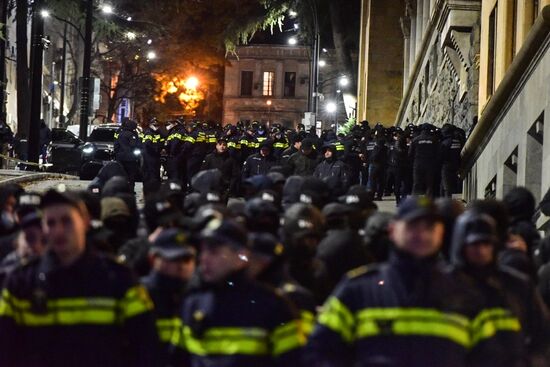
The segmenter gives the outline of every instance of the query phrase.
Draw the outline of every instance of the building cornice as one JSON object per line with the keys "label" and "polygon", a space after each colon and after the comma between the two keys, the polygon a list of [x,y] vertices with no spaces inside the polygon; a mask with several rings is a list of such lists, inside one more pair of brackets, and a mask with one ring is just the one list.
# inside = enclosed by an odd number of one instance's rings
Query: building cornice
{"label": "building cornice", "polygon": [[544,54],[550,46],[550,5],[544,7],[534,24],[521,48],[514,58],[503,79],[498,86],[495,92],[486,105],[483,112],[469,137],[462,151],[463,170],[467,171],[471,169],[475,161],[479,156],[493,135],[504,115],[523,87],[531,75]]}

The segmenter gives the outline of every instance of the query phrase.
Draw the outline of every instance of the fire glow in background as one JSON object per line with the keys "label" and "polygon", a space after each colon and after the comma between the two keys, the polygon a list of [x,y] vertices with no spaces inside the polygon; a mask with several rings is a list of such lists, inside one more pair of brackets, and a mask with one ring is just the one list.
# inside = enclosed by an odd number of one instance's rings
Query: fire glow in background
{"label": "fire glow in background", "polygon": [[199,88],[199,80],[193,76],[185,78],[173,77],[165,75],[154,75],[160,88],[160,93],[155,97],[155,101],[165,104],[166,102],[166,97],[170,95],[175,95],[183,109],[185,115],[190,115],[195,116],[196,110],[199,106],[200,102],[205,99],[205,95]]}

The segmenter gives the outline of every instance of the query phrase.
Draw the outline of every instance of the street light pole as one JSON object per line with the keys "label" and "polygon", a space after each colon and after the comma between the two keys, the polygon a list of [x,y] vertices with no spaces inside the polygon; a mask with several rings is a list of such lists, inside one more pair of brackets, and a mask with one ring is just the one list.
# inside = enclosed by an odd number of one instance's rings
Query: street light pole
{"label": "street light pole", "polygon": [[68,24],[64,23],[63,41],[62,54],[61,77],[60,88],[60,99],[59,120],[61,127],[65,127],[64,105],[65,99],[65,94],[66,72],[66,58],[67,36]]}
{"label": "street light pole", "polygon": [[81,82],[80,124],[79,137],[85,141],[87,137],[88,121],[89,112],[90,90],[91,68],[92,37],[93,6],[93,0],[88,0],[86,4],[85,36],[84,39],[84,51],[83,72]]}
{"label": "street light pole", "polygon": [[[5,37],[0,37],[0,101],[0,120],[6,120],[6,104],[5,106],[6,92],[5,94],[7,84],[6,81],[6,41]],[[0,6],[0,24],[3,24],[5,29],[7,23],[8,1],[2,1],[2,3]]]}
{"label": "street light pole", "polygon": [[44,40],[44,20],[40,12],[44,4],[44,0],[37,0],[34,4],[32,18],[32,44],[31,48],[32,52],[31,65],[31,95],[30,122],[28,140],[28,161],[38,163],[40,152],[39,136],[42,101],[42,84],[43,62]]}

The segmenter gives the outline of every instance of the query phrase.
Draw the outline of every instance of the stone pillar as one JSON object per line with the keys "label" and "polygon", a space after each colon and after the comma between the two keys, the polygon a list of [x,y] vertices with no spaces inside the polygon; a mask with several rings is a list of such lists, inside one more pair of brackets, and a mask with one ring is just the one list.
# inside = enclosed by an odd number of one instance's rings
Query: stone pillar
{"label": "stone pillar", "polygon": [[417,31],[416,12],[416,5],[415,0],[407,0],[405,4],[405,17],[409,19],[410,24],[409,33],[409,52],[406,54],[409,56],[404,59],[408,61],[409,65],[407,69],[408,73],[404,74],[408,77],[413,67],[415,61],[416,55],[416,35]]}
{"label": "stone pillar", "polygon": [[430,4],[431,0],[423,0],[424,5],[423,8],[423,37],[426,32],[428,28],[429,23],[431,18],[430,8]]}
{"label": "stone pillar", "polygon": [[421,47],[422,42],[423,38],[424,29],[423,26],[423,18],[424,2],[427,0],[417,0],[416,17],[416,37],[415,56],[417,55]]}
{"label": "stone pillar", "polygon": [[411,20],[409,16],[404,17],[400,18],[401,28],[403,33],[404,43],[404,60],[403,87],[403,91],[407,90],[406,89],[409,78],[411,64],[410,66],[410,44]]}
{"label": "stone pillar", "polygon": [[435,10],[436,5],[437,1],[438,0],[430,0],[430,19],[432,15]]}

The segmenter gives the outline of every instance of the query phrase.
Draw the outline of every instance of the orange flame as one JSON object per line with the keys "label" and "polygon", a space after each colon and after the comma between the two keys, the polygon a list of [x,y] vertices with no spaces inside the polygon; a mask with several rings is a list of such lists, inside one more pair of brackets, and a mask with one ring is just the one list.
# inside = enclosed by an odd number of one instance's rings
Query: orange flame
{"label": "orange flame", "polygon": [[204,100],[205,96],[203,92],[198,87],[198,79],[195,77],[184,78],[176,77],[171,78],[166,75],[154,75],[160,87],[160,94],[154,97],[155,101],[165,104],[167,95],[176,95],[179,102],[183,108],[185,114],[195,115],[196,110],[199,106],[200,102]]}

